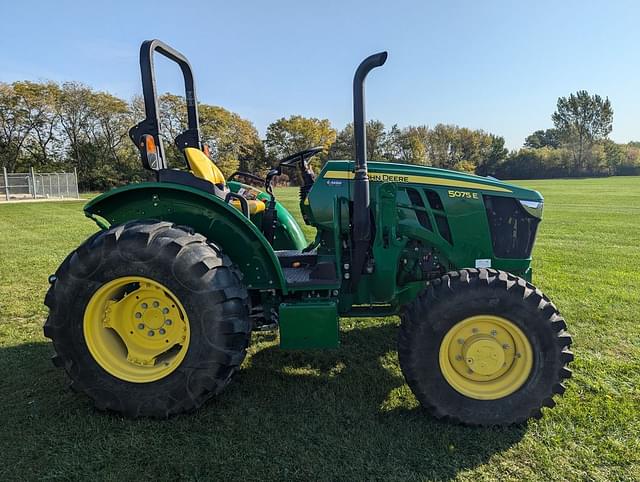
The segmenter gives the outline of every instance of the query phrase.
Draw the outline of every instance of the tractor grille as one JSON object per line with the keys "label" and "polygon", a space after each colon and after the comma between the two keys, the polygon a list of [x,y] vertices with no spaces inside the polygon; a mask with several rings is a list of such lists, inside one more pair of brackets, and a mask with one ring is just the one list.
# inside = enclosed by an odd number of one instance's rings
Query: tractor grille
{"label": "tractor grille", "polygon": [[496,257],[516,259],[528,258],[531,254],[538,225],[540,220],[530,215],[524,210],[516,199],[512,198],[485,195],[484,199],[491,235],[494,254]]}

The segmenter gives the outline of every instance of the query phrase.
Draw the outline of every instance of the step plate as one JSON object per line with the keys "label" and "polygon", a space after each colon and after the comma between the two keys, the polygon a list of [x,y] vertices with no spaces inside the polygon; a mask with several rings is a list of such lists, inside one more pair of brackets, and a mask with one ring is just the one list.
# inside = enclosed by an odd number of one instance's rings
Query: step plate
{"label": "step plate", "polygon": [[282,303],[279,308],[280,348],[287,349],[334,348],[339,348],[339,321],[336,302],[330,301],[323,302]]}
{"label": "step plate", "polygon": [[283,268],[283,274],[288,285],[300,287],[305,286],[317,286],[315,285],[333,287],[338,285],[339,281],[335,276],[329,279],[319,278],[312,278],[315,266],[311,268]]}

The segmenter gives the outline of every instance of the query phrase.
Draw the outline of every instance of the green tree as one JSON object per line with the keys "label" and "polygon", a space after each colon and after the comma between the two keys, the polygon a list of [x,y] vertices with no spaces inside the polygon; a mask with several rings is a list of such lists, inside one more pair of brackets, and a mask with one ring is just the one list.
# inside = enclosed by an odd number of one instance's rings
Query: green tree
{"label": "green tree", "polygon": [[428,129],[425,125],[419,126],[411,126],[401,129],[395,124],[387,136],[387,157],[394,162],[398,162],[421,165],[429,165],[427,146],[428,140]]}
{"label": "green tree", "polygon": [[625,160],[625,148],[621,145],[614,142],[608,139],[607,139],[601,143],[604,154],[605,162],[608,170],[607,175],[615,175],[618,171],[621,165],[623,165]]}
{"label": "green tree", "polygon": [[476,174],[483,176],[491,175],[495,175],[500,166],[506,159],[508,155],[508,151],[505,147],[505,140],[503,137],[490,134],[490,144],[488,150],[484,152],[475,170]]}
{"label": "green tree", "polygon": [[537,149],[529,148],[525,148],[512,152],[503,163],[497,166],[496,171],[496,177],[504,179],[525,179],[558,177],[565,176],[567,171],[567,167],[571,161],[571,154],[567,149],[559,148],[542,147]]}
{"label": "green tree", "polygon": [[565,97],[560,97],[557,102],[557,111],[551,116],[562,142],[571,150],[575,167],[579,170],[584,168],[587,153],[594,143],[607,138],[612,129],[613,111],[608,97],[604,99],[596,94],[591,96],[585,89]]}
{"label": "green tree", "polygon": [[355,154],[355,150],[353,130],[353,124],[350,123],[337,133],[335,142],[331,147],[328,156],[330,159],[341,160],[349,160],[354,159]]}
{"label": "green tree", "polygon": [[13,84],[14,91],[20,97],[25,117],[25,122],[29,129],[29,133],[23,145],[24,149],[23,156],[25,164],[38,167],[54,163],[60,159],[59,155],[61,143],[60,129],[55,106],[60,95],[60,87],[53,82],[37,83],[26,81],[20,81]]}
{"label": "green tree", "polygon": [[[393,160],[391,156],[388,135],[382,122],[377,120],[369,120],[366,125],[367,156],[369,160],[378,161],[386,161]],[[336,136],[335,142],[331,147],[329,157],[333,159],[343,159],[345,160],[354,159],[355,153],[354,131],[353,124],[349,122]]]}
{"label": "green tree", "polygon": [[131,154],[131,150],[122,148],[130,144],[127,134],[130,123],[130,115],[129,105],[124,101],[110,94],[102,92],[92,94],[90,101],[92,112],[93,122],[89,123],[89,127],[90,137],[105,150],[107,155],[117,163],[121,163],[123,156]]}
{"label": "green tree", "polygon": [[89,142],[89,136],[90,124],[94,121],[91,103],[93,92],[88,86],[77,82],[66,82],[62,84],[60,94],[57,99],[56,110],[58,118],[64,137],[63,143],[73,166],[78,169],[79,180],[85,181],[90,175],[90,170],[96,161],[88,154],[86,146]]}
{"label": "green tree", "polygon": [[160,135],[162,139],[167,165],[173,168],[186,168],[184,156],[180,151],[175,144],[175,138],[187,129],[187,117],[186,102],[184,97],[169,93],[165,93],[159,96],[158,101],[160,131]]}
{"label": "green tree", "polygon": [[453,167],[453,163],[451,159],[452,151],[452,146],[454,139],[455,126],[441,124],[437,124],[436,126],[429,130],[427,142],[427,155],[433,166],[443,168],[449,168]]}
{"label": "green tree", "polygon": [[[198,108],[200,121],[201,141],[209,146],[211,158],[227,177],[239,168],[243,170],[259,174],[265,170],[265,160],[264,149],[256,129],[251,122],[221,107],[204,104],[199,104]],[[187,120],[186,103],[184,97],[168,93],[159,96],[160,124],[161,133],[168,165],[175,167],[185,167],[184,156],[175,145],[175,138],[187,128]],[[144,110],[140,99],[134,99],[132,110],[141,115]]]}
{"label": "green tree", "polygon": [[[336,132],[331,125],[329,119],[308,118],[297,115],[286,118],[281,118],[269,125],[266,132],[265,146],[271,163],[279,159],[314,146],[323,146],[323,152],[312,161],[317,169],[318,165],[325,162],[331,145],[336,141]],[[286,173],[295,176],[294,178],[298,184],[301,180],[299,173]]]}
{"label": "green tree", "polygon": [[108,187],[120,184],[142,180],[146,177],[136,147],[129,141],[128,130],[134,123],[132,119],[130,105],[124,101],[110,94],[103,92],[98,92],[91,96],[90,105],[92,109],[92,120],[89,124],[89,136],[91,148],[96,149],[91,158],[94,162],[91,171],[91,182]]}
{"label": "green tree", "polygon": [[630,142],[627,144],[622,146],[624,154],[624,156],[620,165],[616,166],[616,175],[640,175],[640,142]]}
{"label": "green tree", "polygon": [[374,161],[389,161],[393,160],[390,154],[390,148],[388,136],[386,132],[384,124],[378,120],[367,121],[366,128],[367,154],[368,158]]}
{"label": "green tree", "polygon": [[480,173],[487,174],[506,157],[506,151],[502,137],[489,134],[481,130],[474,130],[454,125],[438,124],[428,131],[426,142],[427,150],[427,156],[431,165],[442,168],[464,170],[470,170],[471,166]]}
{"label": "green tree", "polygon": [[9,171],[15,171],[26,142],[33,128],[28,107],[25,104],[24,100],[20,94],[15,88],[16,83],[12,84],[8,84],[0,83],[0,161],[5,168]]}
{"label": "green tree", "polygon": [[307,118],[299,115],[294,115],[287,118],[282,118],[270,124],[267,129],[265,142],[269,155],[275,158],[280,158],[311,147],[318,146],[322,146],[327,153],[330,146],[335,142],[336,136],[336,131],[332,127],[328,119]]}
{"label": "green tree", "polygon": [[238,115],[221,107],[201,104],[199,110],[202,141],[209,146],[212,158],[226,177],[239,168],[243,171],[259,174],[266,170],[264,149],[257,131],[251,122],[242,118]]}
{"label": "green tree", "polygon": [[559,134],[557,130],[552,128],[553,129],[538,130],[534,132],[526,138],[524,143],[524,147],[531,148],[538,148],[547,147],[556,148],[560,147],[560,143]]}

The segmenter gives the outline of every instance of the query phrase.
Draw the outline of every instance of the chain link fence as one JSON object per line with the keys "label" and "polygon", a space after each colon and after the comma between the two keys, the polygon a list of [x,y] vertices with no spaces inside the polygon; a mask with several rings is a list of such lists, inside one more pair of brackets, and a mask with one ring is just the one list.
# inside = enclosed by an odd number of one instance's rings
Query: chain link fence
{"label": "chain link fence", "polygon": [[76,172],[70,173],[37,173],[32,169],[27,173],[9,173],[3,167],[3,174],[0,178],[0,200],[52,199],[61,198],[79,198],[78,184]]}

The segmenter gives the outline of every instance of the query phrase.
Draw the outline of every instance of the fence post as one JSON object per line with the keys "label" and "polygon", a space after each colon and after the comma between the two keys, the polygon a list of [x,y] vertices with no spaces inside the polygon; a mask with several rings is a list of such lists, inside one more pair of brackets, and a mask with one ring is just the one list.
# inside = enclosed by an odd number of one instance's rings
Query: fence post
{"label": "fence post", "polygon": [[60,182],[59,173],[56,172],[57,185],[58,195],[57,197],[62,198],[63,196],[61,195]]}
{"label": "fence post", "polygon": [[9,201],[10,197],[9,189],[8,180],[7,170],[5,166],[3,166],[3,172],[4,178],[5,190],[6,200]]}
{"label": "fence post", "polygon": [[69,173],[65,173],[64,175],[65,177],[66,193],[67,197],[71,197],[69,195]]}
{"label": "fence post", "polygon": [[78,169],[74,167],[74,174],[76,190],[77,199],[80,199],[78,181],[77,170]]}
{"label": "fence post", "polygon": [[36,181],[35,174],[33,167],[30,167],[30,171],[33,188],[33,198],[36,199],[37,195]]}

